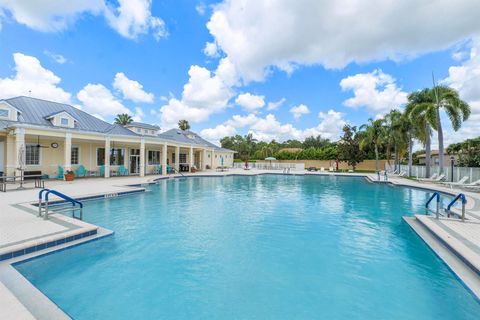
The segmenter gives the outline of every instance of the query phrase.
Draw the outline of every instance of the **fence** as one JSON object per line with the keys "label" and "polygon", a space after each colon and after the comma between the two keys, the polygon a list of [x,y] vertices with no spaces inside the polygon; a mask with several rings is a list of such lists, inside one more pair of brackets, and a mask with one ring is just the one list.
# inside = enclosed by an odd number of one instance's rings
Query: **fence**
{"label": "fence", "polygon": [[[470,179],[466,182],[472,182],[476,181],[480,179],[480,167],[453,167],[453,180],[452,177],[452,167],[444,167],[443,173],[445,174],[445,180],[455,182],[460,180],[467,175]],[[412,176],[419,178],[430,178],[426,176],[426,166],[416,166],[412,166]],[[430,166],[430,174],[439,173],[439,166]],[[400,172],[403,171],[408,174],[408,165],[400,165]],[[394,166],[386,164],[386,169],[390,171],[394,171]]]}
{"label": "fence", "polygon": [[[293,170],[304,170],[305,168],[305,164],[303,163],[297,163],[275,162],[248,162],[248,167],[253,169],[268,170],[279,170],[288,169],[286,168]],[[234,164],[234,168],[245,168],[245,162],[235,162]]]}

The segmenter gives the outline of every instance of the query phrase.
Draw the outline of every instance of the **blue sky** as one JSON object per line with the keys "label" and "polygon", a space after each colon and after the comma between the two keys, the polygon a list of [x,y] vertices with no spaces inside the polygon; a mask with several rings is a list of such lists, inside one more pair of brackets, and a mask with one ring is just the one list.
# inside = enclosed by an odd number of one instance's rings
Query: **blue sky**
{"label": "blue sky", "polygon": [[[333,5],[326,1],[302,0],[252,1],[204,1],[186,0],[172,1],[126,0],[116,1],[92,0],[52,1],[46,5],[40,1],[24,1],[0,0],[0,99],[22,94],[71,104],[111,122],[117,112],[127,112],[142,122],[159,124],[164,130],[173,127],[179,119],[189,119],[193,129],[214,142],[225,135],[252,133],[260,140],[302,138],[311,135],[319,135],[336,140],[344,123],[360,125],[370,117],[378,117],[394,108],[401,108],[407,93],[432,85],[432,70],[440,81],[456,88],[473,109],[472,117],[457,134],[446,134],[450,142],[477,135],[480,116],[480,62],[477,56],[480,12],[479,1],[461,0],[455,2],[455,7],[442,1],[402,1],[385,3],[377,0],[368,0],[360,4],[346,0],[342,0]],[[439,14],[443,15],[442,23],[436,21]],[[450,27],[447,21],[456,21]]]}

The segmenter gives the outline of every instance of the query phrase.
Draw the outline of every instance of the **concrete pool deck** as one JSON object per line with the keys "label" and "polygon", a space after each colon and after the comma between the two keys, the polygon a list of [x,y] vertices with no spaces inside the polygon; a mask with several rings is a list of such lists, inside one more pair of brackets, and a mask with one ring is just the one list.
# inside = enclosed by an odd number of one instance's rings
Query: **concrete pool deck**
{"label": "concrete pool deck", "polygon": [[[48,221],[37,217],[37,209],[31,204],[38,201],[38,189],[29,188],[24,190],[10,190],[5,193],[0,193],[0,256],[34,246],[40,246],[53,240],[63,239],[87,232],[100,230],[97,226],[59,214],[53,214]],[[425,240],[421,233],[426,230],[440,240],[462,260],[473,269],[480,268],[480,193],[464,192],[467,197],[467,222],[462,222],[457,219],[436,219],[431,216],[425,216],[424,212],[404,213],[408,215],[417,214],[407,222],[411,225],[417,223],[413,229]],[[41,249],[36,252],[24,252],[25,256],[0,261],[0,319],[25,319],[44,318],[41,311],[32,308],[25,297],[19,298],[18,289],[12,288],[11,263],[97,238],[109,234],[108,230],[102,230],[97,234],[53,247]],[[79,179],[72,182],[58,181],[46,181],[46,188],[57,190],[72,197],[79,198],[101,195],[116,196],[121,193],[143,191],[141,185],[151,183],[160,178],[180,177],[177,174],[166,177],[157,175],[142,177],[113,177],[108,179],[94,178]],[[463,191],[436,184],[422,183],[408,179],[391,176],[388,181],[390,186],[405,186],[439,191],[450,194],[456,194]],[[281,170],[253,170],[232,169],[223,172],[209,171],[184,175],[198,177],[205,176],[252,175],[277,173],[282,174]],[[366,177],[371,183],[378,183],[376,174],[344,173],[293,171],[290,174],[303,175],[333,175]],[[480,298],[480,278],[466,279],[473,276],[462,276],[462,270],[446,262],[472,290]],[[444,261],[446,260],[432,244],[426,241],[429,245]],[[64,313],[61,318],[69,318]],[[459,265],[463,261],[455,262]]]}

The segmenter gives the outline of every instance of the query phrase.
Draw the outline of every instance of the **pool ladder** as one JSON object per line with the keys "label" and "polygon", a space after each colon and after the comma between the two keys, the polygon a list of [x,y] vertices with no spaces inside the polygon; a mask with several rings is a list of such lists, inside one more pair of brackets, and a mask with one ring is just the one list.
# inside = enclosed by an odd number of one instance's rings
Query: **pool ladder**
{"label": "pool ladder", "polygon": [[[46,221],[49,215],[52,211],[51,208],[54,208],[53,213],[71,212],[73,218],[83,220],[83,203],[68,196],[55,190],[47,189],[43,189],[39,191],[38,198],[38,217],[43,217]],[[49,198],[50,194],[54,195],[64,200],[59,204],[54,203],[50,205]],[[76,212],[80,212],[78,216],[76,216]],[[44,193],[45,197],[43,198]]]}
{"label": "pool ladder", "polygon": [[[465,207],[467,202],[466,197],[463,193],[460,193],[448,204],[446,209],[444,210],[448,217],[453,214],[451,210],[452,206],[459,200],[463,201],[462,202],[462,207],[461,220],[465,222]],[[435,199],[436,199],[436,209],[435,214],[437,219],[439,218],[440,212],[440,193],[438,192],[434,192],[433,194],[426,203],[425,205],[426,211],[426,213],[432,212],[429,208],[430,203]]]}

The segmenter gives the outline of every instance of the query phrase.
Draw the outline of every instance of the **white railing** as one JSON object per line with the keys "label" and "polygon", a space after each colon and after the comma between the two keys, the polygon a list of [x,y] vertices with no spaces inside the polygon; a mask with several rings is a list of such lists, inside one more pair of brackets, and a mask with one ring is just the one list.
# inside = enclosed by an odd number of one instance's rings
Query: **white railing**
{"label": "white railing", "polygon": [[[248,168],[252,169],[267,170],[281,170],[285,169],[296,170],[305,170],[305,166],[304,163],[291,163],[275,162],[269,163],[271,162],[248,162]],[[234,168],[242,169],[245,168],[245,162],[235,162],[234,164]]]}
{"label": "white railing", "polygon": [[[461,180],[464,176],[468,176],[470,179],[466,182],[471,182],[476,181],[480,179],[480,167],[453,167],[453,181],[452,178],[452,168],[449,166],[445,166],[443,172],[445,175],[447,181],[451,181],[455,182]],[[426,166],[413,165],[412,168],[412,176],[419,178],[430,178],[426,176]],[[432,175],[439,172],[439,166],[430,166],[430,175]],[[397,167],[397,173],[404,171],[408,176],[408,165],[400,165],[400,172]],[[386,163],[386,170],[393,172],[394,168],[393,164],[389,166]]]}

